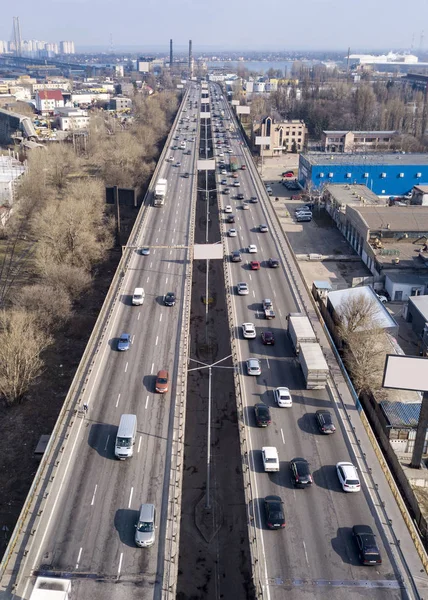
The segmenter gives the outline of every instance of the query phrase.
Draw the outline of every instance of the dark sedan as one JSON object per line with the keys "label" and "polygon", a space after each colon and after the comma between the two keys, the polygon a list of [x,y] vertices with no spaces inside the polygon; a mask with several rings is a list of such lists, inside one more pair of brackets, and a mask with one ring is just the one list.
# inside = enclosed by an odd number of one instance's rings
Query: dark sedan
{"label": "dark sedan", "polygon": [[164,305],[167,306],[175,306],[176,300],[176,298],[175,293],[171,292],[168,292],[164,297]]}
{"label": "dark sedan", "polygon": [[326,434],[330,434],[334,433],[336,429],[333,423],[332,417],[330,411],[325,409],[317,410],[315,414],[318,426],[321,433]]}
{"label": "dark sedan", "polygon": [[262,343],[265,345],[273,345],[275,344],[275,340],[274,335],[272,331],[263,331],[261,334]]}
{"label": "dark sedan", "polygon": [[269,529],[273,530],[277,529],[281,529],[285,527],[285,518],[283,504],[282,499],[278,496],[272,495],[264,498],[264,503],[266,518],[266,524]]}
{"label": "dark sedan", "polygon": [[278,268],[279,266],[279,260],[275,258],[269,258],[268,265],[269,263],[269,267],[274,268]]}
{"label": "dark sedan", "polygon": [[371,566],[382,564],[382,559],[376,541],[376,537],[370,526],[364,525],[355,525],[352,530],[354,538],[358,551],[359,557],[361,564]]}
{"label": "dark sedan", "polygon": [[271,417],[269,407],[263,403],[259,403],[254,406],[255,416],[257,426],[262,427],[267,427],[271,422]]}
{"label": "dark sedan", "polygon": [[310,470],[309,463],[304,459],[300,458],[296,458],[290,462],[290,467],[293,483],[297,487],[306,487],[311,486],[313,482],[312,477]]}

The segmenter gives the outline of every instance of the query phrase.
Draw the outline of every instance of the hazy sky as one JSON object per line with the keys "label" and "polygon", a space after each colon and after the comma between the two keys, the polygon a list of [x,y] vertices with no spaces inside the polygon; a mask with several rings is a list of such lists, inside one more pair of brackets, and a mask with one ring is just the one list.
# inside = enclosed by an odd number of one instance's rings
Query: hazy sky
{"label": "hazy sky", "polygon": [[58,0],[20,0],[16,2],[0,0],[0,39],[12,40],[12,16],[20,16],[21,38],[51,41],[74,40],[78,51],[79,47],[98,46],[109,47],[111,33],[113,37],[113,47],[118,49],[122,46],[136,46],[168,51],[169,39],[173,38],[177,49],[186,47],[188,40],[192,38],[195,56],[199,50],[258,49],[288,50],[295,49],[347,49],[349,45],[352,50],[363,48],[410,48],[414,37],[414,49],[420,48],[421,29],[427,28],[423,49],[428,48],[428,0],[413,0],[405,4],[400,0],[302,0],[295,2],[284,0]]}

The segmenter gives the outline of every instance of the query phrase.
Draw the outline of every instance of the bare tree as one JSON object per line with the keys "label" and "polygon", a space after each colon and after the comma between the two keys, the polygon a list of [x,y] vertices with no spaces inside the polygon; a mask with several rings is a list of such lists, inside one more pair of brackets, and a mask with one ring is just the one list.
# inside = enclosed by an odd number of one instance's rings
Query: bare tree
{"label": "bare tree", "polygon": [[61,327],[72,315],[72,304],[70,295],[65,288],[57,285],[50,285],[46,283],[41,284],[29,285],[25,286],[20,289],[18,294],[14,299],[15,306],[26,312],[35,316],[35,323],[45,331],[53,331]]}
{"label": "bare tree", "polygon": [[363,293],[345,300],[338,308],[337,313],[339,318],[338,331],[344,343],[343,353],[345,363],[357,393],[368,390],[377,391],[381,386],[386,343],[386,333],[380,325],[378,314],[379,309],[375,300],[367,298]]}
{"label": "bare tree", "polygon": [[0,393],[6,403],[10,404],[22,400],[32,382],[41,374],[43,367],[43,361],[40,354],[53,342],[51,337],[37,325],[34,314],[18,310],[0,312]]}

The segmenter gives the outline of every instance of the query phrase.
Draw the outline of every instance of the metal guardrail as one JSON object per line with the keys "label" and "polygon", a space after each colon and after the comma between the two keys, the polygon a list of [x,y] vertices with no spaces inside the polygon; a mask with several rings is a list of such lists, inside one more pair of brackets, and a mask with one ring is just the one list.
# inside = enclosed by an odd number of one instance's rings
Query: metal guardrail
{"label": "metal guardrail", "polygon": [[[184,462],[184,445],[187,389],[187,375],[190,339],[191,294],[192,286],[193,261],[192,250],[194,238],[197,187],[195,182],[192,191],[192,203],[187,255],[188,263],[186,269],[185,293],[183,298],[182,319],[182,332],[179,362],[181,366],[181,372],[179,376],[179,384],[182,390],[176,397],[174,420],[174,435],[172,449],[171,474],[169,489],[166,540],[165,548],[169,550],[169,556],[165,553],[165,571],[162,588],[162,599],[167,600],[175,600],[178,571],[182,491],[182,477]],[[195,150],[193,158],[193,172],[195,169],[200,127],[198,118],[197,133],[195,137]]]}
{"label": "metal guardrail", "polygon": [[[100,347],[105,335],[118,296],[120,292],[125,272],[131,258],[131,250],[125,250],[117,268],[96,322],[81,359],[36,474],[0,565],[0,585],[4,588],[3,579],[6,575],[10,575],[10,580],[7,585],[16,585],[11,581],[20,571],[16,568],[8,574],[7,569],[12,557],[26,554],[25,546],[37,530],[37,521],[41,516],[49,495],[49,490],[55,478],[55,472],[66,453],[66,445],[70,439],[70,433],[81,397],[85,391]],[[147,218],[148,200],[170,144],[173,132],[181,112],[181,107],[175,119],[144,197],[140,210],[129,237],[131,241],[129,245],[135,245]],[[18,541],[21,547],[17,549]],[[185,94],[183,101],[187,98]]]}

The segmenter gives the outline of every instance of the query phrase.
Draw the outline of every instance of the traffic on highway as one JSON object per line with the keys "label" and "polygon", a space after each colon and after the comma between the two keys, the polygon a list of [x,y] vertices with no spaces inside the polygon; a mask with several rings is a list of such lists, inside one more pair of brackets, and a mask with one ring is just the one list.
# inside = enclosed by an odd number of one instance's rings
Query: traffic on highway
{"label": "traffic on highway", "polygon": [[[257,535],[264,593],[269,598],[291,598],[322,597],[344,598],[366,598],[401,597],[402,591],[397,570],[365,482],[364,470],[355,458],[352,446],[344,433],[340,414],[326,389],[306,389],[306,382],[287,331],[289,314],[299,312],[276,241],[269,230],[270,217],[256,181],[248,160],[241,133],[236,130],[234,118],[216,85],[210,88],[213,115],[212,126],[220,208],[223,215],[223,232],[227,256],[225,267],[228,271],[233,312],[231,318],[239,359],[240,380],[244,407],[245,434],[250,449],[248,457],[253,493],[249,508],[250,524]],[[267,454],[275,467],[270,469]]]}

